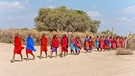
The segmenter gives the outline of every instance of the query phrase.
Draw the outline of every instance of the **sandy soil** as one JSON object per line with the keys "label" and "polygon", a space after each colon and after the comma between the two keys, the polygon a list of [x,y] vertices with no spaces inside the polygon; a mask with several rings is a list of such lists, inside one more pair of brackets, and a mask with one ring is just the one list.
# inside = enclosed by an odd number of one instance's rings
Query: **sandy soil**
{"label": "sandy soil", "polygon": [[[115,55],[115,51],[111,51],[101,52],[94,51],[91,53],[87,53],[87,54],[82,51],[80,55],[70,55],[63,58],[58,57],[56,58],[44,58],[40,59],[36,56],[39,56],[39,51],[40,47],[38,46],[36,46],[37,51],[38,52],[34,53],[37,59],[28,61],[24,60],[23,62],[18,61],[20,60],[20,56],[18,55],[16,55],[16,62],[12,63],[10,61],[12,57],[13,49],[13,45],[11,44],[0,43],[0,76],[135,76],[135,55],[131,55],[119,56]],[[23,55],[26,59],[25,50],[23,50]]]}

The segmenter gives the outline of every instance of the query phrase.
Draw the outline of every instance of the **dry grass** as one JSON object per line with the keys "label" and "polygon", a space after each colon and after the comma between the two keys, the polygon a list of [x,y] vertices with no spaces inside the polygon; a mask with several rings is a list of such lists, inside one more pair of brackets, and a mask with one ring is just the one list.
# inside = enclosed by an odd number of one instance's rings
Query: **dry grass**
{"label": "dry grass", "polygon": [[69,33],[65,32],[49,32],[47,31],[39,32],[35,30],[23,30],[15,29],[11,29],[9,30],[0,30],[0,42],[5,43],[13,43],[13,39],[15,34],[18,33],[19,33],[22,39],[24,45],[25,43],[26,45],[26,40],[27,36],[29,33],[33,35],[32,36],[34,39],[35,45],[39,45],[40,43],[40,39],[42,35],[42,33],[45,33],[48,38],[49,42],[48,45],[50,45],[50,42],[53,35],[56,34],[60,40],[63,34],[67,34],[67,37],[70,38],[71,36],[72,35],[80,37],[81,41],[83,42],[86,35],[93,36],[93,34],[89,32],[82,33],[78,32],[67,32]]}
{"label": "dry grass", "polygon": [[135,34],[131,34],[128,38],[127,47],[128,49],[132,49],[135,50]]}
{"label": "dry grass", "polygon": [[116,51],[116,55],[133,55],[133,52],[131,50],[127,49],[118,48]]}

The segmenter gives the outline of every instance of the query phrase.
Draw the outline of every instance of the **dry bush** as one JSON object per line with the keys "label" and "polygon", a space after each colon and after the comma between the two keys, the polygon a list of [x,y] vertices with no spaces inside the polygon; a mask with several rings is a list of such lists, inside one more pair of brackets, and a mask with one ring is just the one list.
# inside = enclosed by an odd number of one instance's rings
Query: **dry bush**
{"label": "dry bush", "polygon": [[[0,42],[7,43],[13,43],[13,39],[16,33],[19,33],[22,39],[24,45],[25,43],[26,45],[26,39],[28,36],[28,34],[32,34],[32,35],[34,39],[35,42],[38,38],[36,37],[38,37],[38,33],[34,31],[26,30],[25,30],[11,29],[9,30],[4,30],[0,31]],[[37,44],[37,43],[36,42],[36,44]]]}
{"label": "dry bush", "polygon": [[135,50],[135,34],[131,34],[128,38],[127,47],[128,49],[132,49]]}
{"label": "dry bush", "polygon": [[133,53],[131,50],[127,49],[118,48],[117,50],[116,48],[116,55],[132,55]]}
{"label": "dry bush", "polygon": [[28,34],[32,34],[33,40],[34,38],[35,45],[39,45],[40,43],[40,38],[42,37],[42,33],[45,33],[48,39],[48,45],[50,45],[50,41],[51,41],[53,35],[56,34],[60,40],[63,34],[67,34],[67,36],[70,40],[71,35],[77,36],[80,37],[80,38],[82,42],[82,45],[84,40],[84,39],[86,35],[92,36],[93,38],[93,34],[89,32],[84,33],[76,32],[57,32],[53,31],[55,32],[51,32],[45,31],[39,32],[35,30],[25,30],[15,29],[11,29],[9,30],[0,30],[0,42],[5,43],[13,43],[13,39],[16,33],[19,33],[22,39],[24,45],[25,43],[26,45],[26,39],[28,36]]}

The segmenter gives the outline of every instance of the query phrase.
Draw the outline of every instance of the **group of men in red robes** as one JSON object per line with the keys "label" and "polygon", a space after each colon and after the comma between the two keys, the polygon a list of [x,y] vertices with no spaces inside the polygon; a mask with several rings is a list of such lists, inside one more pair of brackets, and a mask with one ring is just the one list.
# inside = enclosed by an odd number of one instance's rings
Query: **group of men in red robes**
{"label": "group of men in red robes", "polygon": [[[100,50],[102,51],[103,49],[106,50],[120,48],[124,48],[124,44],[125,40],[124,37],[121,36],[120,38],[120,36],[116,37],[106,37],[102,36],[98,39],[95,39],[98,40],[99,44],[100,45],[98,45]],[[97,42],[98,41],[96,41],[96,42]]]}
{"label": "group of men in red robes", "polygon": [[[21,61],[23,61],[22,50],[25,48],[22,46],[22,42],[21,38],[18,33],[17,33],[14,38],[14,48],[13,57],[11,61],[12,62],[14,62],[15,56],[15,54],[20,54],[21,58]],[[27,59],[29,59],[28,54],[31,54],[33,57],[34,60],[35,56],[33,53],[33,50],[35,53],[36,49],[34,47],[34,42],[32,36],[31,38],[31,34],[28,34],[27,42],[26,49],[26,53]],[[48,38],[44,35],[46,34],[42,34],[42,36],[40,40],[41,41],[40,50],[40,56],[39,57],[41,60],[42,56],[42,52],[45,52],[45,56],[46,54],[45,58],[47,58],[47,54],[48,48],[47,49],[48,43]],[[50,45],[51,47],[51,51],[50,58],[52,58],[52,53],[55,52],[55,57],[57,57],[57,49],[59,46],[60,41],[56,35],[55,34],[52,38]],[[66,34],[64,34],[61,39],[61,55],[60,53],[61,57],[64,53],[64,56],[68,54],[68,37],[67,39]]]}
{"label": "group of men in red robes", "polygon": [[[14,48],[13,57],[11,61],[12,62],[14,62],[15,58],[15,54],[20,54],[21,58],[21,61],[23,61],[22,51],[24,48],[22,45],[22,40],[18,33],[17,33],[14,38]],[[33,51],[36,52],[36,49],[34,47],[34,41],[32,37],[31,38],[31,34],[28,34],[28,38],[25,40],[27,41],[26,48],[26,52],[27,60],[29,60],[29,58],[28,54],[31,54],[33,57],[33,61],[35,58],[35,54],[34,56]],[[46,36],[44,35],[46,34],[43,34],[41,40],[40,38],[41,42],[41,46],[40,53],[40,57],[38,58],[42,58],[42,52],[44,51],[46,55],[47,58],[47,49],[48,41]]]}
{"label": "group of men in red robes", "polygon": [[[101,52],[103,49],[106,50],[110,49],[123,48],[124,46],[124,38],[122,37],[112,37],[114,38],[110,37],[111,38],[102,36],[99,38],[98,35],[95,41],[96,47],[98,51],[100,48]],[[59,46],[59,42],[61,46],[61,50],[60,57],[61,57],[68,55],[68,44],[69,46],[68,42],[69,44],[68,37],[65,35],[67,34],[63,34],[61,39],[59,41],[59,38],[55,35],[54,34],[50,43],[51,49],[51,51],[50,58],[54,57],[52,55],[54,51],[55,53],[55,57],[57,57],[57,49]],[[22,61],[23,61],[23,57],[21,51],[25,48],[22,46],[22,42],[21,38],[18,33],[17,33],[14,38],[14,50],[13,57],[11,61],[12,62],[14,62],[15,56],[15,54],[20,54],[21,60]],[[70,45],[71,53],[73,52],[79,54],[81,49],[81,41],[79,37],[75,37],[75,38],[72,36],[71,35],[70,41]],[[33,53],[33,50],[35,53],[36,49],[34,47],[34,41],[32,37],[31,38],[31,34],[28,34],[28,38],[26,39],[27,41],[26,49],[26,53],[27,59],[29,59],[28,54],[31,54],[33,57],[34,60],[35,56]],[[47,54],[48,48],[47,49],[48,42],[48,38],[44,35],[46,34],[42,34],[42,36],[40,40],[41,41],[40,50],[40,55],[39,57],[41,60],[42,56],[42,52],[45,52],[45,58],[47,58]],[[90,38],[86,37],[84,41],[85,49],[92,50],[93,43],[90,43],[86,44],[87,40],[88,42],[92,41],[93,42],[91,38],[91,35]],[[88,49],[87,47],[88,45]]]}

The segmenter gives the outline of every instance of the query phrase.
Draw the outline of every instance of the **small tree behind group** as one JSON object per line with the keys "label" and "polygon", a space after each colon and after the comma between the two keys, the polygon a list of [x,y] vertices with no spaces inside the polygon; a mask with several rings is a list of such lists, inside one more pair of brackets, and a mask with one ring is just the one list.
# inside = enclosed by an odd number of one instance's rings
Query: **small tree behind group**
{"label": "small tree behind group", "polygon": [[80,10],[67,9],[65,6],[60,6],[62,7],[53,8],[55,9],[51,8],[40,8],[38,14],[38,15],[35,19],[35,25],[37,30],[40,31],[61,31],[72,32],[74,31],[79,32],[83,32],[87,31],[95,33],[96,32],[97,32],[99,24],[100,24],[100,21],[94,20],[93,20],[84,12]]}

